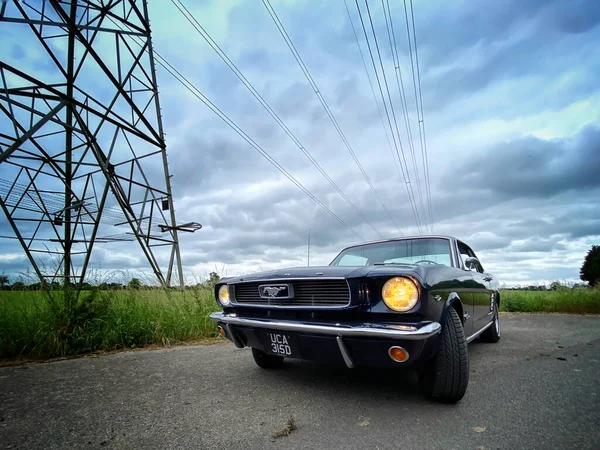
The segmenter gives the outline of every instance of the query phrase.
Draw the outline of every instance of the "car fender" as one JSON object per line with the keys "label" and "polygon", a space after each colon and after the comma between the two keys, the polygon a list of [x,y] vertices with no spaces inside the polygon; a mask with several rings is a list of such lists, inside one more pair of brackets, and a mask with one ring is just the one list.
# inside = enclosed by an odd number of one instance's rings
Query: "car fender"
{"label": "car fender", "polygon": [[445,322],[449,308],[455,308],[464,326],[464,309],[463,304],[459,296],[456,292],[451,292],[448,296],[443,308],[439,322],[444,328]]}
{"label": "car fender", "polygon": [[[444,328],[448,311],[449,309],[454,307],[457,311],[464,325],[464,317],[463,315],[464,311],[463,304],[459,296],[456,292],[451,292],[443,303],[441,298],[436,304],[438,308],[436,314],[429,317],[436,318],[439,324]],[[441,335],[441,332],[436,339],[432,339],[428,342],[427,347],[423,350],[422,357],[423,361],[426,361],[432,358],[436,353],[439,347]],[[433,297],[437,300],[437,298],[441,294],[437,294]],[[438,312],[440,316],[437,316]]]}

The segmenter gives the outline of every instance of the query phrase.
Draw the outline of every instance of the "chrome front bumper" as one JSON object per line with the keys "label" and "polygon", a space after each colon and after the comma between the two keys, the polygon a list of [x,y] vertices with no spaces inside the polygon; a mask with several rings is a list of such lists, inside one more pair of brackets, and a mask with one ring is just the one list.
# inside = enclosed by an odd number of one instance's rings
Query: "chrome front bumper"
{"label": "chrome front bumper", "polygon": [[239,317],[234,313],[215,312],[210,315],[211,319],[227,325],[240,326],[305,333],[312,333],[344,337],[348,336],[357,337],[374,337],[410,340],[423,340],[438,334],[441,330],[441,325],[435,321],[420,326],[395,324],[369,324],[365,323],[357,325],[340,323],[330,324],[307,323],[273,319],[245,318]]}

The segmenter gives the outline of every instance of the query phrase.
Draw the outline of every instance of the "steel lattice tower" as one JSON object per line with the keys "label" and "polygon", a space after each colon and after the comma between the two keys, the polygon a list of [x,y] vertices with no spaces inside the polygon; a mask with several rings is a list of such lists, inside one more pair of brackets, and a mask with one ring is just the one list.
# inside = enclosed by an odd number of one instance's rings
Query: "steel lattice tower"
{"label": "steel lattice tower", "polygon": [[137,241],[157,278],[163,285],[170,285],[173,277],[183,286],[183,278],[177,231],[193,231],[201,226],[195,223],[176,226],[153,56],[147,2],[139,0],[68,0],[20,1],[0,3],[0,31],[10,33],[25,45],[36,43],[35,57],[9,58],[3,49],[0,59],[0,205],[15,235],[1,237],[18,239],[37,275],[44,282],[63,278],[66,284],[84,281],[94,245],[103,242],[110,248],[123,241]]}

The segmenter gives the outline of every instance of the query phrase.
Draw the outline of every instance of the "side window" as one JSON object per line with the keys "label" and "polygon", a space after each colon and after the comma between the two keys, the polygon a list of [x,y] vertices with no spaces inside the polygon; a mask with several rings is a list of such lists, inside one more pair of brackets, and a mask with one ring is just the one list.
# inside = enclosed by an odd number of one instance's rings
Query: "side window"
{"label": "side window", "polygon": [[458,244],[458,248],[459,250],[463,268],[466,268],[465,262],[467,258],[471,256],[466,246],[463,244],[459,242]]}
{"label": "side window", "polygon": [[[484,273],[484,270],[481,264],[481,260],[477,270],[479,273]],[[473,251],[469,249],[472,255],[473,256],[477,258],[479,260]]]}

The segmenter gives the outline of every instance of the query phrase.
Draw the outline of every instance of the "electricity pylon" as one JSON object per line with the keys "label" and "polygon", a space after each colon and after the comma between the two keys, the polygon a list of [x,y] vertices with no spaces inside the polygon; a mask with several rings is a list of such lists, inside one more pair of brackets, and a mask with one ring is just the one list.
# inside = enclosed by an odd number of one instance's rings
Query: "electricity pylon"
{"label": "electricity pylon", "polygon": [[[95,244],[104,243],[117,254],[116,242],[137,241],[159,282],[169,286],[173,277],[184,286],[177,231],[194,231],[201,226],[195,223],[176,225],[153,55],[147,2],[138,0],[48,0],[36,2],[16,1],[0,3],[0,31],[5,49],[0,57],[0,205],[15,235],[1,237],[18,239],[37,275],[43,282],[64,279],[65,284],[83,282]],[[12,52],[6,47],[7,41],[14,45]]]}

